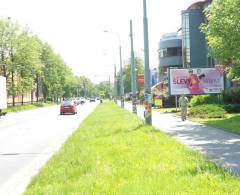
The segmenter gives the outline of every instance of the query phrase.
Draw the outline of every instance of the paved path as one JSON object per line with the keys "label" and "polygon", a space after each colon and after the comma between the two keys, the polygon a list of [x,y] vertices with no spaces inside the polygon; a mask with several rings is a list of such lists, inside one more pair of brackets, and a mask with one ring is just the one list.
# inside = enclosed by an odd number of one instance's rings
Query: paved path
{"label": "paved path", "polygon": [[[212,160],[217,164],[226,168],[236,175],[240,176],[240,136],[236,134],[227,132],[220,129],[215,128],[187,120],[182,122],[181,119],[173,114],[160,113],[153,110],[152,121],[153,126],[174,137],[181,142],[190,147],[199,151]],[[143,120],[143,113],[144,109],[138,106],[138,114]],[[125,102],[125,108],[130,111],[132,111],[132,107],[131,104]]]}
{"label": "paved path", "polygon": [[34,110],[8,114],[0,119],[0,195],[17,195],[23,192],[33,176],[38,173],[39,170],[60,147],[65,141],[77,128],[81,122],[83,120],[95,109],[98,103],[87,103],[78,107],[78,115],[59,115],[59,106],[54,106],[41,108]]}

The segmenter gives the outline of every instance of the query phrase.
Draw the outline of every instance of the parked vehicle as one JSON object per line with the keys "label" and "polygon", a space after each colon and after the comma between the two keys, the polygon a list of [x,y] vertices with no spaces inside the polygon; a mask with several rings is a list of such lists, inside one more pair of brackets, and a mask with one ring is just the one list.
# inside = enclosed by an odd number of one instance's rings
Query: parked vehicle
{"label": "parked vehicle", "polygon": [[80,99],[80,104],[84,104],[86,101],[86,99],[82,97]]}
{"label": "parked vehicle", "polygon": [[78,114],[77,113],[77,107],[75,103],[73,102],[75,101],[70,100],[66,100],[64,101],[63,101],[60,107],[60,115],[62,115],[66,113]]}
{"label": "parked vehicle", "polygon": [[92,97],[88,100],[91,102],[95,102],[96,101],[95,97]]}

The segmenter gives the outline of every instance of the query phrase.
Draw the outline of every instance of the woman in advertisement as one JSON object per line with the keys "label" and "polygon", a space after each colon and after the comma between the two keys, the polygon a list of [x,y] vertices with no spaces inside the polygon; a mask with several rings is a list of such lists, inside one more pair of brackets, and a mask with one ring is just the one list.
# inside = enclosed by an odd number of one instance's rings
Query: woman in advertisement
{"label": "woman in advertisement", "polygon": [[205,77],[205,74],[201,74],[200,75],[201,71],[200,69],[197,70],[197,74],[194,74],[192,69],[189,69],[188,83],[188,87],[190,91],[191,94],[204,94],[204,91],[201,85],[201,79]]}

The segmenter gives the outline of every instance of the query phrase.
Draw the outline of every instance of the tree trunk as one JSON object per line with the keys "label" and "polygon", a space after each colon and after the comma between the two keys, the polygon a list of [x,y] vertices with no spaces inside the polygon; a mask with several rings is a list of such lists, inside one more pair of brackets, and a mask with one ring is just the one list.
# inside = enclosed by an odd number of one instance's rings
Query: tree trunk
{"label": "tree trunk", "polygon": [[14,71],[10,72],[12,73],[11,77],[12,76],[11,78],[12,84],[12,106],[15,106],[15,91],[14,87],[15,89],[14,80]]}
{"label": "tree trunk", "polygon": [[33,104],[33,90],[31,90],[31,104]]}
{"label": "tree trunk", "polygon": [[21,102],[23,106],[24,102],[24,95],[22,93],[22,102]]}
{"label": "tree trunk", "polygon": [[37,83],[35,84],[37,84],[36,95],[36,100],[38,104],[39,100],[39,78],[37,74],[37,80],[36,78]]}

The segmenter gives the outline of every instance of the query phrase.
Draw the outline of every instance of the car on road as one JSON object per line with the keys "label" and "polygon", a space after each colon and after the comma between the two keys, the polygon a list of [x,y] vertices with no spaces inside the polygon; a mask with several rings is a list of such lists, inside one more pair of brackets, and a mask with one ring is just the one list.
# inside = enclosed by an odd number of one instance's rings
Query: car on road
{"label": "car on road", "polygon": [[90,97],[89,101],[91,102],[95,102],[96,101],[95,97]]}
{"label": "car on road", "polygon": [[62,115],[66,113],[77,114],[77,107],[75,103],[73,102],[75,101],[69,100],[65,100],[61,103],[60,110],[60,115]]}
{"label": "car on road", "polygon": [[82,97],[80,99],[80,104],[84,104],[86,101],[86,99]]}

